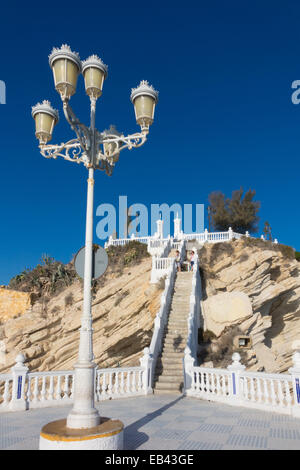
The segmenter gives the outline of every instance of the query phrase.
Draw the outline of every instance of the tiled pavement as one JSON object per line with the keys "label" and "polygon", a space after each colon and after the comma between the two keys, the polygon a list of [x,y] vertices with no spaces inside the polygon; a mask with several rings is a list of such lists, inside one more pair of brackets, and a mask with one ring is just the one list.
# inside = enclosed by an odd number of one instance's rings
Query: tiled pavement
{"label": "tiled pavement", "polygon": [[[140,397],[103,402],[99,405],[102,415],[123,420],[125,427],[125,449],[132,450],[136,449],[165,450],[218,450],[259,449],[300,450],[300,420],[292,417],[249,409],[236,407],[173,395],[155,395],[146,397]],[[8,449],[27,450],[38,449],[39,433],[42,426],[50,421],[66,417],[71,407],[29,410],[24,412],[0,413],[0,449]]]}

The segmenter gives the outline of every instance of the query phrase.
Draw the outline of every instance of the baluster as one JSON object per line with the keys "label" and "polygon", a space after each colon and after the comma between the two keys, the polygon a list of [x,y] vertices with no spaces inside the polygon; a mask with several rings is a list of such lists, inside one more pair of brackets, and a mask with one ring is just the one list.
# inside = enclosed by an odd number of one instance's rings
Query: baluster
{"label": "baluster", "polygon": [[220,396],[221,394],[220,376],[218,373],[216,376],[216,392],[217,396]]}
{"label": "baluster", "polygon": [[54,398],[54,377],[52,374],[50,377],[49,391],[49,395],[48,393],[49,400],[53,400]]}
{"label": "baluster", "polygon": [[281,380],[279,379],[277,382],[278,395],[279,401],[280,406],[284,406],[284,395],[283,393]]}
{"label": "baluster", "polygon": [[270,379],[271,385],[271,395],[272,405],[276,405],[276,396],[274,384],[274,380],[272,379]]}
{"label": "baluster", "polygon": [[31,390],[31,386],[32,380],[30,374],[28,374],[28,381],[27,396],[28,403],[30,403],[32,395]]}
{"label": "baluster", "polygon": [[245,384],[246,378],[242,376],[240,376],[239,379],[239,388],[240,386],[239,390],[240,396],[243,400],[245,397]]}
{"label": "baluster", "polygon": [[210,372],[206,373],[206,391],[209,395],[210,391],[210,373],[208,373]]}
{"label": "baluster", "polygon": [[255,390],[254,383],[255,379],[251,377],[250,382],[250,398],[253,403],[255,400]]}
{"label": "baluster", "polygon": [[114,392],[117,396],[119,393],[119,373],[117,370],[115,373],[115,383]]}
{"label": "baluster", "polygon": [[99,372],[97,370],[96,375],[96,391],[95,389],[96,395],[96,401],[100,401],[100,396],[101,392],[100,387],[100,378],[101,376]]}
{"label": "baluster", "polygon": [[74,386],[75,382],[74,375],[73,373],[71,376],[72,385],[71,383],[71,390],[70,399],[73,399],[74,393]]}
{"label": "baluster", "polygon": [[210,373],[210,393],[213,394],[214,394],[214,373]]}
{"label": "baluster", "polygon": [[260,378],[257,378],[257,392],[258,402],[261,403],[262,401],[262,396],[261,383]]}
{"label": "baluster", "polygon": [[35,377],[34,378],[34,385],[33,396],[33,400],[31,401],[36,402],[38,401],[38,393],[39,395],[38,389],[38,385],[39,377],[37,376]]}
{"label": "baluster", "polygon": [[[201,372],[196,371],[194,375],[193,373],[193,380],[195,387],[196,391],[198,392],[202,391],[201,382],[202,376]],[[195,375],[196,377],[196,384],[195,381]]]}
{"label": "baluster", "polygon": [[138,386],[138,390],[139,392],[142,388],[142,372],[140,369],[138,372],[138,383],[137,388]]}
{"label": "baluster", "polygon": [[108,395],[112,395],[112,377],[113,373],[111,372],[109,372],[109,378],[108,391]]}
{"label": "baluster", "polygon": [[131,372],[129,371],[127,371],[127,379],[126,390],[127,394],[130,394],[130,376]]}
{"label": "baluster", "polygon": [[42,377],[42,383],[41,396],[41,400],[43,403],[46,399],[46,377],[44,374]]}
{"label": "baluster", "polygon": [[292,402],[292,397],[290,391],[289,384],[288,380],[285,380],[284,382],[285,386],[285,390],[286,400],[287,406],[290,406]]}
{"label": "baluster", "polygon": [[244,398],[247,402],[249,399],[249,381],[247,377],[245,377],[244,380]]}
{"label": "baluster", "polygon": [[221,382],[222,390],[222,395],[225,396],[227,395],[227,378],[228,376],[224,374],[221,376],[222,380],[222,384]]}
{"label": "baluster", "polygon": [[[107,394],[107,389],[106,391],[107,386],[106,381],[106,374],[104,371],[102,378],[103,376],[102,387],[102,395],[105,397]],[[100,380],[99,381],[100,383]]]}
{"label": "baluster", "polygon": [[57,379],[56,391],[55,398],[57,400],[61,400],[61,376],[59,375],[58,374]]}
{"label": "baluster", "polygon": [[67,373],[64,377],[64,397],[62,398],[67,399],[69,398],[69,376]]}
{"label": "baluster", "polygon": [[9,401],[10,396],[9,391],[9,384],[10,380],[6,378],[4,388],[3,400],[3,404],[6,405]]}
{"label": "baluster", "polygon": [[267,404],[269,404],[269,399],[268,384],[266,379],[263,379],[264,389],[264,398],[265,398],[264,402]]}
{"label": "baluster", "polygon": [[136,376],[135,371],[133,371],[132,382],[132,392],[135,393],[136,393]]}

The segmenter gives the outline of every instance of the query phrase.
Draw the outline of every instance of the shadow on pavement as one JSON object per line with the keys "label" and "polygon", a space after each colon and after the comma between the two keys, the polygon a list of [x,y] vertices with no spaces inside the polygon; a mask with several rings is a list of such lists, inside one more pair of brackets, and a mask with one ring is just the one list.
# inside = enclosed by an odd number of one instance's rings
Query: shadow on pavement
{"label": "shadow on pavement", "polygon": [[167,404],[155,411],[147,414],[137,421],[126,427],[124,431],[124,448],[127,450],[135,450],[144,443],[149,440],[149,436],[145,433],[139,431],[139,429],[158,417],[163,415],[165,411],[175,405],[184,398],[184,395],[179,396],[179,397]]}

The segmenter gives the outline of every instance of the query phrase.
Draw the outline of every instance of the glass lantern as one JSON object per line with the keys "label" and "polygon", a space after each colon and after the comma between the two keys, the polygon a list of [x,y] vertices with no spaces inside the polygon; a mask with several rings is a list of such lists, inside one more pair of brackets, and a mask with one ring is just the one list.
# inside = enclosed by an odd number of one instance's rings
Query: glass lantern
{"label": "glass lantern", "polygon": [[158,92],[146,81],[141,81],[139,86],[131,91],[131,100],[134,105],[136,119],[137,123],[141,126],[142,130],[148,130],[150,125],[153,123],[154,117],[155,107],[158,100]]}
{"label": "glass lantern", "polygon": [[60,94],[63,100],[68,99],[75,94],[76,90],[78,76],[81,72],[82,67],[80,59],[79,54],[71,51],[70,47],[67,45],[62,45],[60,49],[56,48],[53,49],[49,57],[49,63],[53,71],[55,87]]}
{"label": "glass lantern", "polygon": [[95,99],[99,98],[102,94],[103,84],[107,76],[107,72],[108,68],[97,55],[91,55],[87,60],[83,61],[82,66],[82,70],[84,77],[85,83],[85,87],[87,95]]}
{"label": "glass lantern", "polygon": [[49,101],[45,100],[41,103],[39,103],[32,108],[32,117],[34,118],[36,130],[35,134],[37,139],[39,140],[40,144],[46,144],[51,140],[54,126],[58,122],[59,118],[58,111],[53,109]]}

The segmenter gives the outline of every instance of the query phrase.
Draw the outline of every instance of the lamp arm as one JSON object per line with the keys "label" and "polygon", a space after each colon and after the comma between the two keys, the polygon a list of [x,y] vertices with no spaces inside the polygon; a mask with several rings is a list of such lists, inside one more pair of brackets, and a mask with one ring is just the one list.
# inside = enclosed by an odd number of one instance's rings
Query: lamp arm
{"label": "lamp arm", "polygon": [[86,126],[82,124],[75,114],[70,105],[68,100],[64,100],[63,105],[63,109],[65,117],[67,121],[70,125],[72,129],[76,134],[79,141],[83,149],[87,155],[90,155],[92,144],[92,133],[90,129]]}
{"label": "lamp arm", "polygon": [[52,158],[56,159],[59,156],[66,160],[78,163],[83,163],[87,166],[89,162],[89,159],[81,144],[81,142],[77,139],[72,139],[66,143],[62,143],[58,145],[49,145],[51,144],[45,145],[43,144],[39,146],[41,155],[46,158]]}
{"label": "lamp arm", "polygon": [[[98,150],[97,152],[98,160],[107,160],[114,159],[114,157],[117,157],[122,150],[127,149],[137,148],[141,146],[146,142],[147,138],[147,132],[136,133],[125,137],[124,135],[105,134],[96,131],[96,143]],[[103,147],[103,151],[101,150]]]}

